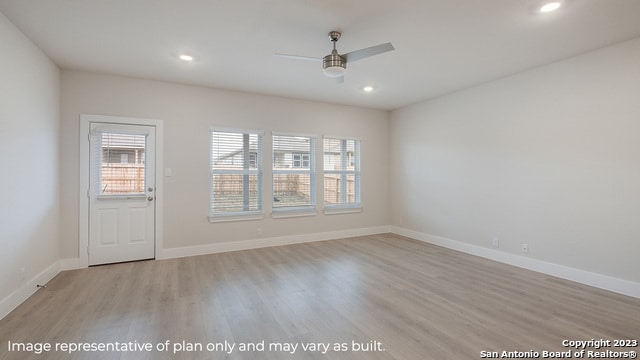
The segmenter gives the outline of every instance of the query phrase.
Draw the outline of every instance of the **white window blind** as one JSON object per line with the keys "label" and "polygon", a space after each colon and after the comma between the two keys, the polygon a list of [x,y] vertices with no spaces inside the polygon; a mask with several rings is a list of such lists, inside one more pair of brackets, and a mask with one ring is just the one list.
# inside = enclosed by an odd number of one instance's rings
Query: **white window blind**
{"label": "white window blind", "polygon": [[324,200],[325,208],[357,208],[361,207],[360,194],[360,141],[355,139],[344,139],[325,137],[323,142],[324,162]]}
{"label": "white window blind", "polygon": [[92,169],[91,190],[92,196],[131,195],[145,195],[145,154],[147,134],[136,134],[102,131],[96,130],[91,133]]}
{"label": "white window blind", "polygon": [[262,133],[257,131],[241,130],[211,130],[210,169],[210,218],[235,216],[256,215],[262,213],[262,171],[263,167],[262,142]]}
{"label": "white window blind", "polygon": [[272,206],[274,211],[283,210],[315,210],[315,136],[304,136],[272,134],[273,173],[273,199]]}

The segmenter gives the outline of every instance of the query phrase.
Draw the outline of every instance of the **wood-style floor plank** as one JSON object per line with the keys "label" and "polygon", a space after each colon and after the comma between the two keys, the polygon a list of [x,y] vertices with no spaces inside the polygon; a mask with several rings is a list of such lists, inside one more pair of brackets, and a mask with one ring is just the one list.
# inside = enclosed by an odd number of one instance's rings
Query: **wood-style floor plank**
{"label": "wood-style floor plank", "polygon": [[[481,351],[567,351],[562,340],[619,339],[640,340],[640,300],[476,257],[394,235],[381,234],[354,238],[175,259],[117,264],[63,272],[0,322],[0,359],[349,359],[479,359]],[[44,355],[8,351],[9,343],[131,342],[159,344],[170,341],[170,350],[162,352],[79,352],[71,354],[55,351]],[[379,341],[385,351],[335,352],[335,343],[346,343],[350,351],[353,342],[374,348]],[[172,353],[172,344],[181,342],[203,344],[203,351]],[[268,351],[268,343],[298,343],[295,353]],[[327,343],[331,346],[327,354],[301,350],[301,343]],[[239,352],[240,343],[259,343],[265,341],[265,352]],[[206,350],[206,343],[236,345],[232,352]]]}

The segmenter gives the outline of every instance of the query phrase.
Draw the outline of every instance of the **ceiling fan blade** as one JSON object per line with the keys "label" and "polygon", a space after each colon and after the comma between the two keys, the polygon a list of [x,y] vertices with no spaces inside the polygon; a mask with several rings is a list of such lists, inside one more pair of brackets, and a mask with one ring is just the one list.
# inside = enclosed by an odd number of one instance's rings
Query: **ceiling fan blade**
{"label": "ceiling fan blade", "polygon": [[348,63],[354,62],[359,60],[393,50],[395,49],[391,43],[382,44],[354,51],[341,55],[341,56],[345,57]]}
{"label": "ceiling fan blade", "polygon": [[287,54],[283,54],[275,53],[274,56],[287,58],[300,60],[315,61],[322,61],[322,58],[318,58],[305,56],[293,55]]}
{"label": "ceiling fan blade", "polygon": [[340,84],[344,83],[344,76],[340,76],[335,78],[336,84]]}

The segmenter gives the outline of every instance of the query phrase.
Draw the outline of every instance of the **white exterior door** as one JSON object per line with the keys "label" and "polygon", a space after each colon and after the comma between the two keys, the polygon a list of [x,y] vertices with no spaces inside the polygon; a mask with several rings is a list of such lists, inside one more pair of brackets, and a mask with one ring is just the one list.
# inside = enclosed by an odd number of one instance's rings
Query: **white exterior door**
{"label": "white exterior door", "polygon": [[89,205],[89,234],[88,255],[89,265],[94,265],[155,258],[155,206],[156,202],[155,169],[156,164],[155,147],[155,126],[96,123],[91,122],[90,126]]}

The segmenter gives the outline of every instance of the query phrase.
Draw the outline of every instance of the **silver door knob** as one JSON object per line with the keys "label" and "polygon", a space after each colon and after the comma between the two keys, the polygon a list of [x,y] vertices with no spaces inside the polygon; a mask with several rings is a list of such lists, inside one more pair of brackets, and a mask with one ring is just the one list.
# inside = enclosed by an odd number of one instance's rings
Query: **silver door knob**
{"label": "silver door knob", "polygon": [[155,199],[151,196],[148,196],[147,200],[149,201],[153,201]]}

